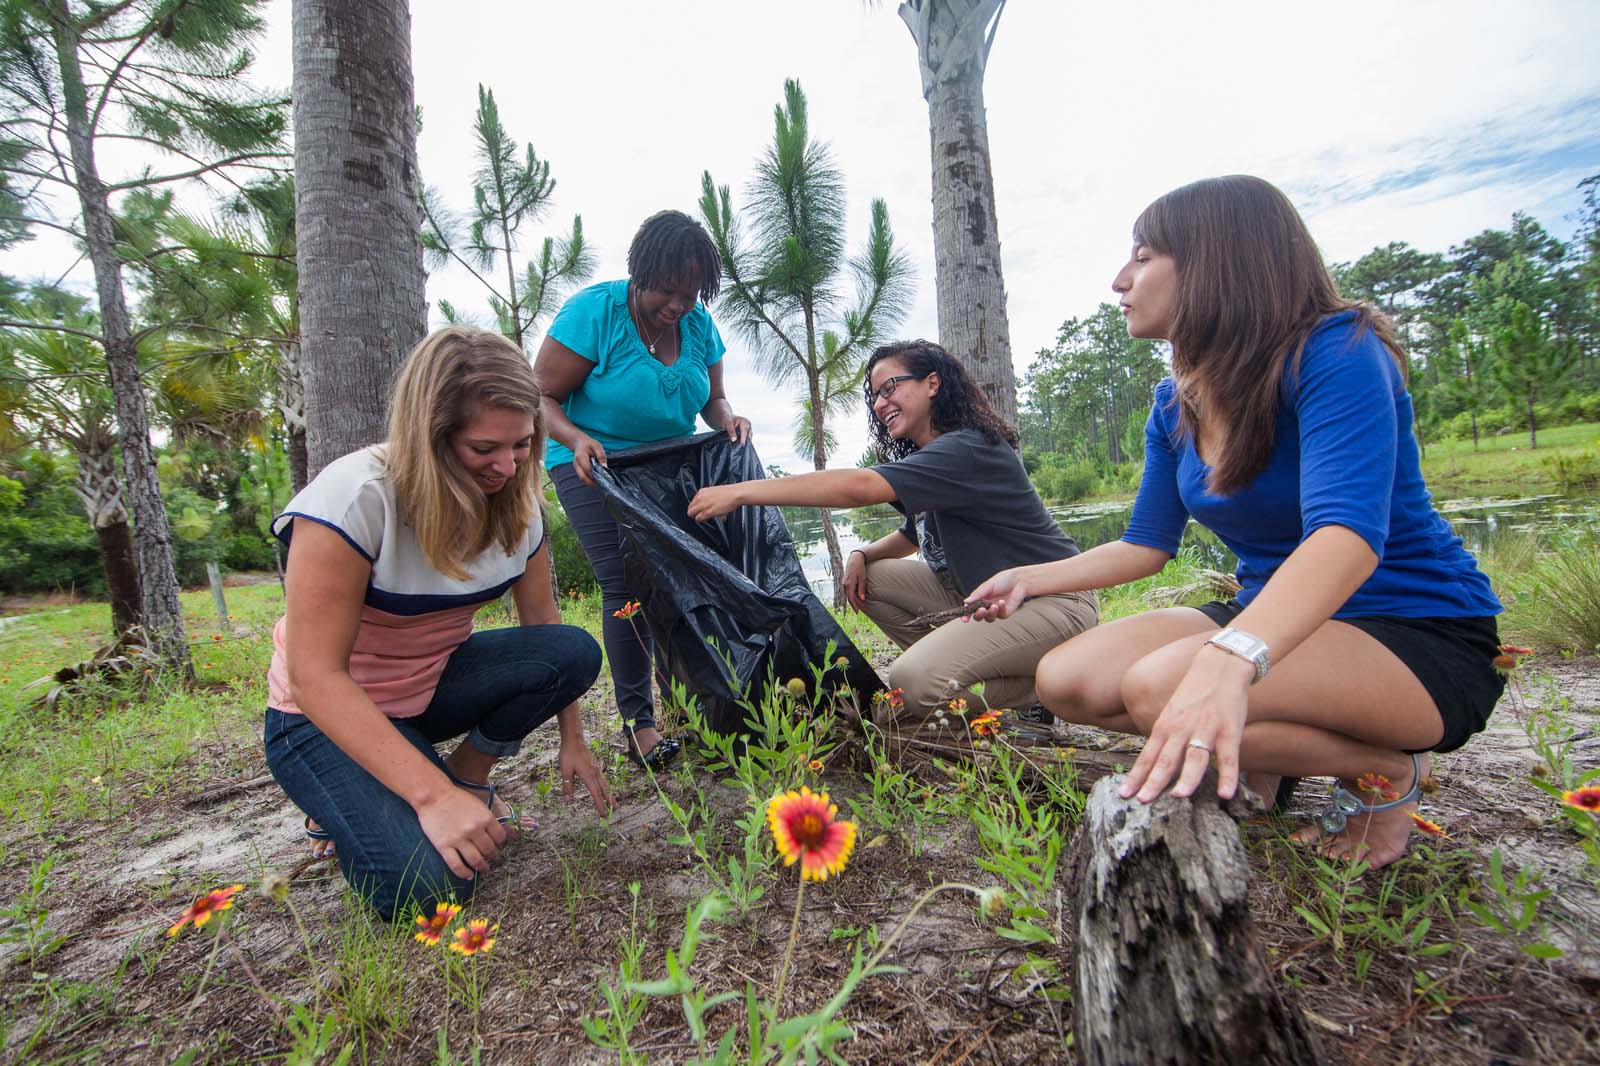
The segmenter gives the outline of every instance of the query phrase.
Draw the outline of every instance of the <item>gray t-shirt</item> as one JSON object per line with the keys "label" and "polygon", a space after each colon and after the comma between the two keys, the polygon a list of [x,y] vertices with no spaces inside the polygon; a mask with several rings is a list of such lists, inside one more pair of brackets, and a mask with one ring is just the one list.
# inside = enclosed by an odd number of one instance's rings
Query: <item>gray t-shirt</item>
{"label": "gray t-shirt", "polygon": [[978,430],[964,429],[944,433],[903,459],[875,467],[895,491],[897,499],[891,503],[907,517],[901,533],[918,546],[926,563],[936,572],[947,571],[964,595],[1001,570],[1066,558],[1080,553],[1076,544],[1050,517],[1027,475],[1019,455],[1005,442],[992,443]]}

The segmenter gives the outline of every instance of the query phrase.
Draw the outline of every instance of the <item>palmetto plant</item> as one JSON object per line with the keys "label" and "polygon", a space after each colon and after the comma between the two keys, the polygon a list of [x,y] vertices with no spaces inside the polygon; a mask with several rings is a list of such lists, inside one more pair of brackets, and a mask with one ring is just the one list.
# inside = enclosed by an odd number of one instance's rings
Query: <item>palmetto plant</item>
{"label": "palmetto plant", "polygon": [[[866,247],[855,257],[845,255],[846,205],[843,178],[826,145],[810,136],[805,96],[797,80],[786,81],[783,102],[775,108],[773,141],[758,160],[742,216],[735,212],[729,187],[716,185],[709,171],[703,174],[700,211],[722,257],[726,281],[717,305],[721,319],[754,350],[758,372],[775,386],[803,387],[796,424],[795,447],[812,458],[815,470],[824,469],[834,444],[827,416],[853,410],[859,392],[864,359],[873,344],[903,317],[911,295],[911,269],[905,255],[896,248],[884,200],[873,200]],[[828,510],[821,510],[833,575],[836,605],[842,605],[842,557]],[[853,300],[843,293],[847,286],[854,288]]]}

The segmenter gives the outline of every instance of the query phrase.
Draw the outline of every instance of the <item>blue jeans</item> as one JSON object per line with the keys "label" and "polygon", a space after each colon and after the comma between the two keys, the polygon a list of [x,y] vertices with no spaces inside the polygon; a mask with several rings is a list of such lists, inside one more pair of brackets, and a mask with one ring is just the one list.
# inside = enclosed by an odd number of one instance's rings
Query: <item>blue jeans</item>
{"label": "blue jeans", "polygon": [[[423,832],[417,815],[408,802],[385,786],[334,743],[307,716],[267,708],[263,743],[271,772],[294,803],[332,836],[345,880],[387,921],[404,916],[413,908],[430,909],[434,902],[453,898],[465,902],[476,883],[454,875]],[[564,625],[504,627],[475,633],[450,656],[428,708],[418,716],[390,721],[401,734],[443,771],[446,765],[432,745],[466,733],[470,746],[485,754],[503,757],[517,753],[525,736],[590,689],[602,666],[599,646],[583,629]]]}

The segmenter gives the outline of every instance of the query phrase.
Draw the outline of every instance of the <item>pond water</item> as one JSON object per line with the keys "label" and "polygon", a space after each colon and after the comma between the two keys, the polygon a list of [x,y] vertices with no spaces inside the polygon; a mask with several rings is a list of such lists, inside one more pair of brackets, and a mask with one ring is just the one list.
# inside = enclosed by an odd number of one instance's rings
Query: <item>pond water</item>
{"label": "pond water", "polygon": [[[1478,552],[1498,539],[1560,527],[1600,533],[1600,493],[1472,498],[1435,501],[1440,512],[1450,521],[1469,549]],[[1119,537],[1126,526],[1132,501],[1112,501],[1049,508],[1054,519],[1085,549]],[[785,508],[785,515],[810,582],[822,593],[828,586],[828,557],[816,512]],[[898,513],[886,506],[834,513],[841,546],[844,552],[881,537],[902,524]],[[1191,521],[1186,529],[1184,543],[1195,548],[1205,566],[1231,572],[1237,560],[1212,534]]]}

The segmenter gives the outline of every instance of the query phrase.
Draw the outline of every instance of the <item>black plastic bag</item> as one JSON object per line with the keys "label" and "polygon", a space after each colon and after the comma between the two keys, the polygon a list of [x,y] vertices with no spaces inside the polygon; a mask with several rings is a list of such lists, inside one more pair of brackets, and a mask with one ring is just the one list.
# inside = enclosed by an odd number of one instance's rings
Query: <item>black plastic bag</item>
{"label": "black plastic bag", "polygon": [[[656,645],[657,667],[685,685],[698,700],[710,727],[724,733],[744,732],[746,711],[735,704],[745,690],[758,702],[770,677],[781,685],[798,676],[814,694],[812,664],[829,667],[823,679],[827,692],[848,685],[863,710],[885,685],[811,589],[778,507],[745,507],[705,524],[687,516],[688,504],[700,487],[764,478],[764,471],[752,444],[736,445],[724,433],[716,432],[611,453],[596,475],[598,487],[623,536],[623,554],[628,586],[643,607],[633,621],[647,625]],[[833,659],[846,659],[844,671],[825,659],[831,641]]]}

